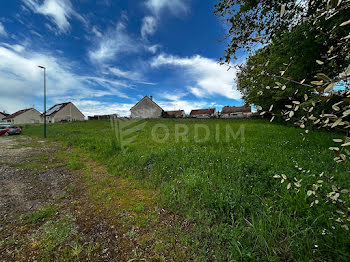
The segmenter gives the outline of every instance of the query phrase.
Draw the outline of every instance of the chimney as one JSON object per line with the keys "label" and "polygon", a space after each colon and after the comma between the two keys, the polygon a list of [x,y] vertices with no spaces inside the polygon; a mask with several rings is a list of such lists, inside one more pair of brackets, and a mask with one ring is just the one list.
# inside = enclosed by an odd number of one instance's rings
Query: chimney
{"label": "chimney", "polygon": [[150,96],[150,100],[153,101],[153,96]]}

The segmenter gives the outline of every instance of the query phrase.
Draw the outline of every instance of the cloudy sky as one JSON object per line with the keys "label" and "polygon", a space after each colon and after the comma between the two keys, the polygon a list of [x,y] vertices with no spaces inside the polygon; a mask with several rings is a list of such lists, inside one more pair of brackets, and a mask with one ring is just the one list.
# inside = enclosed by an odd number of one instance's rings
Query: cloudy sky
{"label": "cloudy sky", "polygon": [[217,41],[223,38],[225,32],[223,24],[213,16],[213,6],[216,1],[208,0],[47,0],[19,0],[15,1],[1,1],[0,6],[0,111],[12,112],[33,106],[43,112],[43,73],[37,65],[46,66],[47,73],[48,107],[61,102],[73,101],[85,115],[117,113],[123,115],[129,115],[129,108],[146,95],[152,95],[157,103],[166,110],[183,109],[188,112],[192,109],[214,107],[220,110],[223,105],[238,105],[242,103],[240,94],[235,88],[235,69],[227,71],[227,67],[221,66],[217,63],[225,48],[225,42]]}

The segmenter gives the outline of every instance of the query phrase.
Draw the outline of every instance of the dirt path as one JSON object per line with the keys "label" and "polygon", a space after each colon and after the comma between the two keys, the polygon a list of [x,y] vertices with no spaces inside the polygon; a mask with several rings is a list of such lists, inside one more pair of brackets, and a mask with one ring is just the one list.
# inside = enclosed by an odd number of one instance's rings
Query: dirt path
{"label": "dirt path", "polygon": [[39,160],[51,153],[52,148],[46,147],[40,140],[42,147],[38,148],[28,147],[19,145],[30,142],[29,138],[17,137],[1,137],[0,166],[0,216],[6,216],[13,217],[20,213],[40,210],[52,200],[58,197],[64,193],[63,189],[70,180],[69,172],[60,165],[52,166],[52,158],[41,159],[47,161],[46,166],[42,166],[41,170],[32,170],[25,167],[39,167],[33,163],[33,158]]}
{"label": "dirt path", "polygon": [[190,229],[189,223],[158,208],[154,201],[157,192],[142,187],[134,182],[110,175],[104,166],[97,163],[80,153],[59,144],[20,136],[15,137],[0,137],[0,261],[187,261],[192,260],[192,254],[182,239],[191,240],[188,236]]}

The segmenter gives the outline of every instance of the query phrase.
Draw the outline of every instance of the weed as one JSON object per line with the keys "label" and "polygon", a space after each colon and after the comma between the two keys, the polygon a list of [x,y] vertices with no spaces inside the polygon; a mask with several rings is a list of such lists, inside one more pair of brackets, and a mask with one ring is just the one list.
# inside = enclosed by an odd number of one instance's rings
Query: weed
{"label": "weed", "polygon": [[44,220],[50,217],[54,217],[58,210],[51,205],[49,205],[36,212],[26,215],[21,215],[20,219],[24,221],[23,222],[27,224],[32,223],[36,223]]}
{"label": "weed", "polygon": [[144,203],[138,203],[135,207],[135,211],[138,213],[140,213],[146,210],[145,209]]}
{"label": "weed", "polygon": [[56,221],[51,220],[45,223],[38,231],[35,235],[33,245],[38,247],[40,251],[39,257],[41,261],[52,261],[56,254],[56,248],[71,238],[76,232],[75,226],[73,221],[69,218],[66,218]]}

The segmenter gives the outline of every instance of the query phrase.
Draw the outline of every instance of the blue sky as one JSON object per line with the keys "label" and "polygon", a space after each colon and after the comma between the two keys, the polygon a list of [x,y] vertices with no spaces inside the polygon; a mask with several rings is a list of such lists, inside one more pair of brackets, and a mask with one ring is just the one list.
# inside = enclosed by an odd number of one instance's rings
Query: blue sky
{"label": "blue sky", "polygon": [[146,95],[152,95],[157,103],[165,110],[184,109],[188,114],[191,109],[215,107],[219,110],[226,105],[242,105],[241,96],[235,87],[235,68],[227,72],[227,67],[217,64],[219,57],[223,55],[226,43],[217,41],[225,35],[224,25],[213,15],[214,1],[206,0],[41,0],[19,0],[15,1],[1,1],[0,6],[0,110],[11,112],[33,106],[43,112],[43,72],[36,66],[41,65],[47,68],[48,107],[59,102],[73,101],[85,115],[117,113],[123,115],[129,115],[129,108]]}

